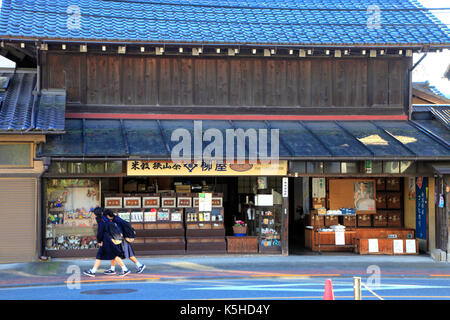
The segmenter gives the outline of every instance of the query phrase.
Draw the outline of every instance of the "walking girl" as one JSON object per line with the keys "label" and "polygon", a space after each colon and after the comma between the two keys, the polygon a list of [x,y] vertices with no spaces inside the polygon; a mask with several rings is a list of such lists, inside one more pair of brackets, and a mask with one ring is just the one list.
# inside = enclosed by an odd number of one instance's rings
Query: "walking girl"
{"label": "walking girl", "polygon": [[94,212],[98,226],[97,238],[97,242],[100,247],[97,252],[96,259],[93,268],[84,271],[83,274],[90,277],[95,277],[96,272],[100,265],[102,260],[112,260],[118,263],[122,267],[122,272],[118,275],[124,276],[130,273],[130,272],[122,261],[122,257],[124,256],[121,246],[114,244],[108,232],[108,223],[113,219],[109,220],[105,215],[102,215],[102,209],[98,207],[94,209]]}
{"label": "walking girl", "polygon": [[[142,273],[146,267],[145,265],[140,263],[136,257],[132,247],[130,243],[125,240],[123,240],[120,246],[121,246],[123,254],[123,259],[129,259],[135,264],[137,269],[136,273]],[[104,215],[109,219],[116,223],[121,232],[124,233],[124,229],[123,225],[124,221],[119,217],[115,215],[110,209],[105,209]],[[115,269],[116,260],[112,260],[110,269],[105,271],[103,274],[112,275],[116,274]]]}

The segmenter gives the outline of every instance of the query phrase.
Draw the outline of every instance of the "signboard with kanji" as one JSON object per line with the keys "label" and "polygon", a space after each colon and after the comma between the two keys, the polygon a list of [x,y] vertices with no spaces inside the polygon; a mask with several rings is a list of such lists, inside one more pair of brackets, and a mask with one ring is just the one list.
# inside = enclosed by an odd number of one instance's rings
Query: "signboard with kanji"
{"label": "signboard with kanji", "polygon": [[427,239],[427,200],[428,178],[426,177],[417,177],[416,180],[416,238]]}
{"label": "signboard with kanji", "polygon": [[213,162],[189,163],[176,163],[169,161],[146,161],[136,160],[127,162],[127,175],[130,176],[283,176],[287,175],[287,161],[280,161],[277,163],[239,164],[233,164]]}

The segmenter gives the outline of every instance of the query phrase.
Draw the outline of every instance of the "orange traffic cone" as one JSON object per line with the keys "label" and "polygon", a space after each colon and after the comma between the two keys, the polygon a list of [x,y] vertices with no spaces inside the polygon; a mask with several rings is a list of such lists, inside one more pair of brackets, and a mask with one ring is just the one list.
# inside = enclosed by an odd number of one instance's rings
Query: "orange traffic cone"
{"label": "orange traffic cone", "polygon": [[334,295],[333,290],[332,283],[331,279],[327,279],[325,283],[325,289],[324,293],[323,300],[334,300]]}

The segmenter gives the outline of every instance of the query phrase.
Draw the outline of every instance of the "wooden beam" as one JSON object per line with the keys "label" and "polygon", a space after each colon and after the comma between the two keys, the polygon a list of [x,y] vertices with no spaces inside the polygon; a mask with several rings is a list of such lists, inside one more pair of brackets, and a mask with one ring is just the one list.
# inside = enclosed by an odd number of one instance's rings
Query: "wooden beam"
{"label": "wooden beam", "polygon": [[263,121],[267,120],[296,121],[358,121],[391,120],[408,120],[408,116],[404,115],[333,115],[329,116],[313,115],[261,115],[228,115],[194,114],[147,114],[125,113],[66,113],[66,119],[119,119],[162,120],[259,120]]}

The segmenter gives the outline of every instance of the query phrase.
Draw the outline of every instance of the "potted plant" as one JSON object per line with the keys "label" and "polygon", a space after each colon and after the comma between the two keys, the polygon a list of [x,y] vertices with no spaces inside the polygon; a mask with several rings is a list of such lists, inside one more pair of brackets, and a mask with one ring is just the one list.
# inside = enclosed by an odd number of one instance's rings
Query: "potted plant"
{"label": "potted plant", "polygon": [[233,227],[234,236],[245,236],[247,232],[247,224],[243,221],[237,220],[239,221],[235,221],[235,223]]}

